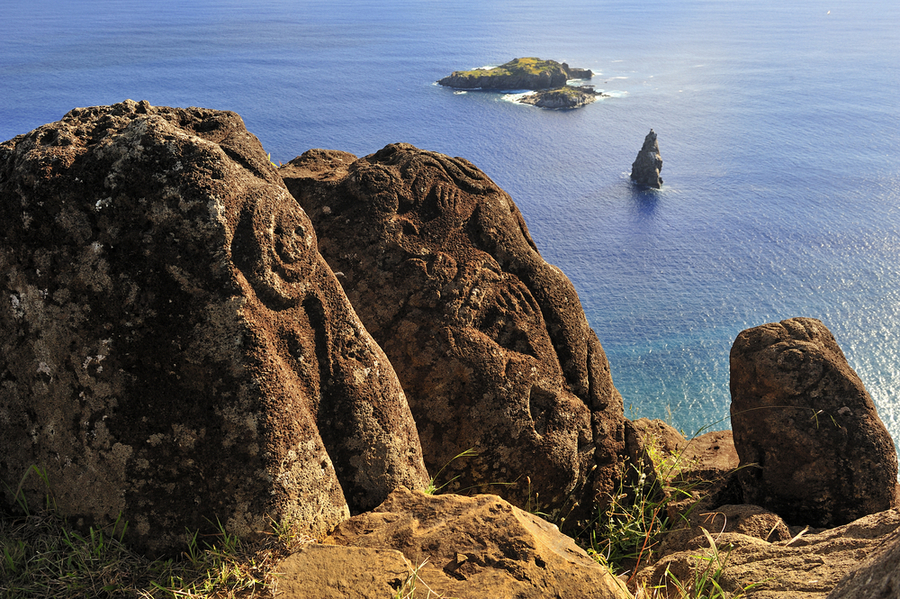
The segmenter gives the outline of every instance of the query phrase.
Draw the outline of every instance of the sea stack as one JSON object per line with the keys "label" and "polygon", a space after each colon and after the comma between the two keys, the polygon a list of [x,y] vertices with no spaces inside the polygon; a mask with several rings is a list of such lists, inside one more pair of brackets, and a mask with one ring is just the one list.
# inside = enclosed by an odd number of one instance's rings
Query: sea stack
{"label": "sea stack", "polygon": [[632,166],[631,179],[635,181],[637,185],[642,187],[659,189],[663,182],[660,173],[663,163],[659,152],[659,148],[657,140],[657,135],[652,128],[645,138],[641,149],[637,157]]}

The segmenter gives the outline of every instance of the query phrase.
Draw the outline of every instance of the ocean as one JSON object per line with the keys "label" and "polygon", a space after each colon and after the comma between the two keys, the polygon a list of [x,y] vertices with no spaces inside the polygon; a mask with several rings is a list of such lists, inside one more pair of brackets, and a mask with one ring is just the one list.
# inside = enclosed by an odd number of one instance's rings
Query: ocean
{"label": "ocean", "polygon": [[[365,156],[395,141],[470,159],[513,197],[544,257],[569,275],[610,360],[614,382],[624,397],[627,417],[663,418],[688,434],[729,428],[729,349],[741,329],[796,316],[819,317],[829,328],[863,381],[896,442],[900,437],[900,10],[896,0],[820,1],[661,0],[654,3],[613,0],[574,0],[556,7],[542,0],[480,2],[231,0],[175,2],[37,0],[0,5],[0,139],[4,140],[60,118],[73,107],[116,103],[128,98],[157,105],[198,106],[237,111],[276,162],[286,162],[310,148],[338,149]],[[521,56],[537,56],[595,70],[594,85],[611,96],[576,111],[548,111],[513,103],[502,94],[452,92],[433,83],[452,71],[499,64]],[[629,181],[630,166],[651,127],[658,133],[665,184],[660,191],[637,191]]]}

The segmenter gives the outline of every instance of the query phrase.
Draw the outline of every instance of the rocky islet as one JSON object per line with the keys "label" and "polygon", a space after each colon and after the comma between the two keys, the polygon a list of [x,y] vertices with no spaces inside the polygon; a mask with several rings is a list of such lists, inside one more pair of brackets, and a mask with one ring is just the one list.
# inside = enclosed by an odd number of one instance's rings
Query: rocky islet
{"label": "rocky islet", "polygon": [[532,57],[514,59],[497,67],[488,67],[465,71],[455,71],[450,75],[441,79],[437,83],[443,86],[464,90],[503,91],[535,90],[522,96],[516,101],[548,109],[571,109],[584,106],[606,96],[589,85],[568,85],[569,80],[587,80],[593,77],[591,69],[573,68],[564,63]]}

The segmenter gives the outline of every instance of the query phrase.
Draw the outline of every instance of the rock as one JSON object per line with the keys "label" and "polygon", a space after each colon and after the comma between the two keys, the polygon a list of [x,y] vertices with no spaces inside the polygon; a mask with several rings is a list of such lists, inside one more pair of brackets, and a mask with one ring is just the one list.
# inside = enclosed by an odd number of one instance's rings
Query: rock
{"label": "rock", "polygon": [[900,595],[900,535],[895,533],[886,538],[883,543],[872,552],[859,567],[845,576],[828,596],[827,599],[894,599]]}
{"label": "rock", "polygon": [[667,555],[709,547],[701,528],[715,535],[720,535],[724,533],[736,533],[770,542],[785,541],[791,538],[790,530],[781,517],[761,507],[747,504],[731,505],[727,504],[712,508],[708,501],[701,500],[686,514],[673,520],[673,528],[664,534],[658,552],[663,555]]}
{"label": "rock", "polygon": [[413,575],[414,568],[401,552],[396,550],[314,544],[305,546],[281,562],[277,567],[278,575],[274,584],[273,595],[281,599],[375,599],[402,596],[397,594]]}
{"label": "rock", "polygon": [[689,440],[674,428],[663,421],[640,418],[633,422],[641,437],[644,444],[648,445],[658,452],[661,460],[666,460],[671,466],[672,474],[682,481],[698,483],[720,481],[739,467],[739,459],[734,446],[732,431],[713,431],[694,437]]}
{"label": "rock", "polygon": [[[748,595],[754,599],[824,599],[847,574],[858,567],[861,559],[882,547],[886,538],[893,538],[900,524],[900,514],[895,510],[888,510],[830,530],[797,534],[789,539],[772,543],[740,533],[728,532],[720,534],[710,530],[716,549],[712,552],[709,542],[701,532],[683,551],[666,556],[637,574],[632,584],[652,586],[666,583],[666,569],[681,582],[690,581],[695,574],[702,573],[711,562],[714,568],[725,567],[718,581],[726,594],[736,593],[750,585],[756,585]],[[674,585],[669,578],[667,590],[676,597]],[[859,596],[878,597],[874,594]]]}
{"label": "rock", "polygon": [[342,523],[326,541],[347,546],[400,550],[417,568],[420,581],[439,597],[517,599],[554,597],[625,598],[631,597],[621,583],[553,525],[492,495],[466,497],[455,495],[428,496],[420,492],[398,489],[378,508]]}
{"label": "rock", "polygon": [[0,316],[0,480],[14,490],[33,464],[45,471],[49,489],[35,476],[25,477],[24,490],[31,501],[41,503],[49,490],[63,515],[86,528],[128,520],[128,538],[136,548],[153,553],[183,549],[187,530],[215,531],[217,520],[231,533],[247,537],[269,528],[271,519],[294,523],[319,536],[354,512],[378,506],[396,485],[422,487],[428,482],[412,417],[388,359],[360,324],[335,277],[317,251],[310,219],[290,196],[259,143],[236,114],[196,108],[175,109],[128,101],[112,106],[74,109],[62,119],[0,145],[0,218],[5,226],[0,255],[3,308]]}
{"label": "rock", "polygon": [[462,89],[521,90],[525,89],[536,90],[564,87],[568,79],[590,79],[594,74],[588,69],[572,69],[565,63],[529,57],[514,59],[498,67],[461,71],[455,71],[450,75],[438,81],[439,85]]}
{"label": "rock", "polygon": [[663,163],[659,152],[659,148],[657,140],[657,134],[651,129],[645,138],[641,149],[632,165],[631,179],[638,185],[642,187],[659,189],[662,185],[663,181],[660,175]]}
{"label": "rock", "polygon": [[[622,398],[613,385],[603,348],[588,324],[573,285],[560,270],[543,261],[513,200],[470,162],[396,143],[358,161],[346,153],[312,150],[279,169],[289,189],[310,215],[319,234],[319,250],[335,271],[362,321],[387,353],[400,378],[419,430],[427,467],[434,473],[446,466],[440,484],[451,480],[446,492],[474,486],[497,493],[519,505],[538,506],[546,512],[565,508],[587,486],[590,501],[603,500],[615,489],[624,442]],[[471,447],[480,455],[476,458],[452,459]]]}
{"label": "rock", "polygon": [[590,79],[593,77],[593,73],[591,69],[572,68],[565,62],[561,64],[566,71],[569,79]]}
{"label": "rock", "polygon": [[825,527],[848,523],[860,517],[890,508],[894,501],[898,466],[894,445],[859,377],[850,367],[830,331],[818,319],[794,318],[749,329],[739,334],[731,351],[731,411],[734,442],[742,464],[739,478],[746,502],[760,505],[780,515],[791,524]]}
{"label": "rock", "polygon": [[679,479],[687,481],[714,481],[721,480],[730,475],[738,469],[740,462],[734,443],[732,431],[711,431],[688,441],[679,459]]}
{"label": "rock", "polygon": [[604,97],[602,93],[594,91],[593,87],[585,86],[566,86],[552,90],[536,91],[521,98],[519,102],[547,109],[569,109],[581,107],[593,102],[599,97]]}

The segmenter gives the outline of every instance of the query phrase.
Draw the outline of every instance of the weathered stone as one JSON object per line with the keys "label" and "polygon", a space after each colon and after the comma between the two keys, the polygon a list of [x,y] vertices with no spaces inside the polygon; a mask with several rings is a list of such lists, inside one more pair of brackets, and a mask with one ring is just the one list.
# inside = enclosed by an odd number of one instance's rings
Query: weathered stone
{"label": "weathered stone", "polygon": [[[182,548],[186,530],[214,529],[218,519],[229,532],[245,536],[268,528],[269,518],[297,522],[314,534],[324,534],[352,512],[375,507],[399,484],[421,488],[427,482],[414,423],[389,361],[358,321],[338,282],[318,252],[311,222],[283,185],[259,143],[236,114],[196,108],[175,109],[128,101],[113,106],[75,109],[59,121],[0,144],[0,219],[4,224],[0,261],[3,307],[0,312],[0,480],[14,490],[32,464],[43,469],[59,510],[84,525],[103,526],[123,517],[134,545],[152,552]],[[25,479],[24,491],[35,501],[46,492],[36,475]]]}
{"label": "weathered stone", "polygon": [[309,544],[279,563],[272,594],[280,599],[385,599],[398,596],[408,597],[402,592],[410,589],[410,583],[419,582],[412,578],[415,569],[401,552],[393,549],[378,549],[329,545]]}
{"label": "weathered stone", "polygon": [[900,596],[900,535],[894,534],[886,538],[883,543],[872,552],[859,567],[844,577],[826,599],[895,599]]}
{"label": "weathered stone", "polygon": [[632,165],[631,179],[638,185],[642,187],[653,188],[661,188],[663,181],[660,175],[663,164],[659,151],[657,139],[657,135],[652,128],[645,138],[641,149]]}
{"label": "weathered stone", "polygon": [[679,458],[679,478],[686,481],[706,481],[711,482],[723,479],[738,469],[740,462],[734,443],[732,431],[712,431],[688,440]]}
{"label": "weathered stone", "polygon": [[[701,533],[683,551],[666,556],[637,574],[632,584],[649,586],[666,585],[671,597],[678,596],[672,578],[665,575],[666,571],[683,583],[704,572],[711,563],[714,571],[722,566],[723,570],[718,582],[726,593],[735,593],[751,585],[755,585],[747,595],[755,599],[824,599],[847,574],[857,568],[862,560],[883,546],[885,539],[894,538],[900,523],[900,514],[894,509],[865,517],[844,526],[815,533],[796,534],[790,539],[772,543],[739,533],[710,531],[716,548],[712,550],[707,538]],[[863,595],[859,597],[876,597],[880,595]]]}
{"label": "weathered stone", "polygon": [[631,597],[621,583],[553,525],[492,495],[466,497],[455,495],[428,496],[423,493],[400,489],[391,494],[386,502],[371,512],[356,516],[341,524],[326,542],[369,548],[391,548],[399,550],[417,567],[420,580],[438,596],[471,599],[487,597],[502,599],[542,599],[547,597],[624,598]]}
{"label": "weathered stone", "polygon": [[[475,486],[495,492],[522,506],[530,502],[547,512],[563,508],[566,499],[578,497],[592,467],[598,466],[586,487],[601,502],[615,489],[624,442],[622,401],[611,380],[607,359],[597,338],[589,326],[574,287],[562,272],[542,259],[513,200],[470,162],[396,143],[360,160],[346,153],[312,150],[279,169],[289,189],[310,215],[319,234],[320,251],[336,273],[363,322],[391,359],[405,390],[418,427],[427,466],[433,473],[447,465],[445,482],[458,475],[446,491]],[[471,447],[480,455],[476,458],[450,460]]]}
{"label": "weathered stone", "polygon": [[666,555],[703,548],[708,545],[701,528],[716,535],[727,533],[737,533],[770,542],[790,540],[791,536],[789,528],[781,517],[761,507],[747,504],[731,505],[723,505],[710,509],[708,501],[702,500],[695,504],[691,510],[672,520],[673,528],[665,532],[658,549],[659,554]]}
{"label": "weathered stone", "polygon": [[777,513],[790,523],[829,526],[846,523],[862,516],[890,508],[894,501],[898,466],[894,445],[859,377],[850,367],[832,335],[820,321],[807,318],[794,318],[743,331],[736,339],[731,352],[731,411],[734,440],[742,468],[739,474],[745,502],[757,504]]}

